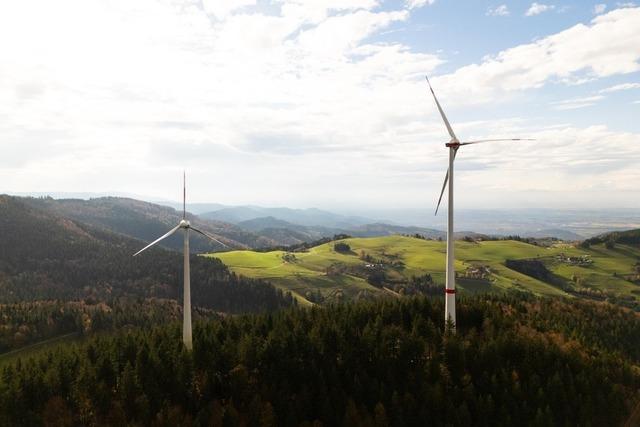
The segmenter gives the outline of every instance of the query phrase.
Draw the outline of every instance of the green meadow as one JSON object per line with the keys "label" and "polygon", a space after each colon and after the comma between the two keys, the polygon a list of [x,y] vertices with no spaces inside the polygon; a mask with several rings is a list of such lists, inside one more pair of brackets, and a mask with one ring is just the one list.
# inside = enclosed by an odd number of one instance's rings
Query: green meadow
{"label": "green meadow", "polygon": [[[618,244],[611,250],[602,245],[595,245],[588,249],[566,244],[543,247],[519,241],[506,240],[475,242],[457,241],[455,245],[457,284],[462,293],[525,291],[537,295],[560,296],[576,296],[574,289],[602,291],[615,296],[630,298],[640,297],[640,286],[629,279],[640,259],[640,248]],[[289,291],[303,304],[313,304],[308,296],[318,293],[327,298],[338,296],[348,299],[363,295],[393,295],[390,290],[373,286],[364,278],[350,273],[327,273],[334,266],[343,266],[346,270],[364,268],[368,262],[363,259],[362,253],[384,263],[388,279],[399,283],[412,277],[430,274],[436,284],[444,284],[445,254],[445,242],[401,236],[387,236],[371,238],[349,238],[340,241],[350,245],[350,253],[341,253],[334,250],[335,241],[314,247],[305,252],[294,252],[292,257],[283,251],[262,252],[246,251],[235,251],[204,255],[218,258],[234,272],[247,277],[265,279],[281,289]],[[539,260],[558,280],[553,283],[548,283],[506,267],[505,262],[509,260]],[[481,279],[464,277],[467,268],[484,266],[491,272]],[[567,257],[585,257],[592,261],[587,265],[575,265],[562,259],[561,254]],[[564,282],[566,286],[560,286],[557,281]]]}

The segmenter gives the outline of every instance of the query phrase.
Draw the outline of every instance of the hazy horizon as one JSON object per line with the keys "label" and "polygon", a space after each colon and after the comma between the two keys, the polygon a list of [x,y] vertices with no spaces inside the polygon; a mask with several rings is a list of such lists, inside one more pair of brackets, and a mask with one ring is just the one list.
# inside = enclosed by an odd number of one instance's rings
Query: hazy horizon
{"label": "hazy horizon", "polygon": [[[436,203],[430,204],[394,207],[382,206],[361,206],[357,207],[347,204],[301,204],[297,203],[287,204],[261,203],[256,201],[244,203],[232,203],[215,200],[203,200],[191,201],[187,200],[187,205],[218,205],[226,207],[252,207],[298,209],[302,210],[309,209],[317,209],[342,213],[346,215],[362,215],[355,212],[405,211],[428,210],[434,211]],[[58,191],[30,191],[26,192],[4,191],[0,190],[0,194],[22,197],[51,197],[55,199],[81,199],[86,200],[104,197],[117,197],[133,199],[151,203],[161,204],[182,205],[182,200],[158,197],[140,194],[116,191],[92,192]],[[457,202],[455,211],[516,211],[520,210],[533,211],[565,211],[569,212],[604,211],[640,211],[640,206],[609,206],[603,207],[599,204],[594,203],[576,207],[572,206],[549,207],[538,205],[498,206],[484,207],[462,206]],[[446,203],[441,207],[440,212],[446,212]]]}
{"label": "hazy horizon", "polygon": [[[546,233],[568,239],[586,238],[609,231],[640,228],[640,208],[564,208],[522,207],[518,208],[458,208],[455,215],[458,231],[473,232],[497,235],[539,236]],[[301,207],[277,205],[273,206],[253,204],[243,205],[231,205],[214,202],[194,203],[187,202],[187,211],[197,215],[212,212],[227,208],[250,207],[257,208],[309,210],[316,209],[329,213],[353,218],[357,217],[369,224],[378,222],[408,227],[421,227],[440,230],[446,230],[446,204],[441,210],[438,216],[434,216],[433,207],[395,208],[350,208],[309,206]],[[138,195],[125,194],[71,193],[13,193],[12,195],[37,197],[50,196],[56,199],[86,199],[105,197],[125,197],[171,207],[180,211],[182,206],[182,201],[156,200]],[[266,213],[255,217],[278,216],[274,213]],[[296,224],[295,220],[288,218],[288,222]]]}

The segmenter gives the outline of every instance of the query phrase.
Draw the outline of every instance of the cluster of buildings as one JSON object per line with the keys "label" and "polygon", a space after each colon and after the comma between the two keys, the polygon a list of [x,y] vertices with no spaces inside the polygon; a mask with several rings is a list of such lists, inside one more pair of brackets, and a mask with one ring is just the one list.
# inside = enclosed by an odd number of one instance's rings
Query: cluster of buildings
{"label": "cluster of buildings", "polygon": [[593,261],[589,255],[584,255],[572,257],[573,256],[567,256],[563,253],[556,256],[556,260],[563,263],[571,265],[586,266],[593,264]]}

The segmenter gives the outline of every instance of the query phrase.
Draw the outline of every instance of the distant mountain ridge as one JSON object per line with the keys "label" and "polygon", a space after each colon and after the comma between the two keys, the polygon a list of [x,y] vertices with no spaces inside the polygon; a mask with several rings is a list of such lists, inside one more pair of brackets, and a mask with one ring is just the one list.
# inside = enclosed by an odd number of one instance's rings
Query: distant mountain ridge
{"label": "distant mountain ridge", "polygon": [[[363,216],[343,215],[315,208],[303,209],[277,208],[268,208],[257,206],[227,206],[220,209],[202,213],[201,216],[210,219],[232,223],[248,231],[261,232],[267,237],[293,243],[300,239],[299,233],[308,234],[313,239],[340,233],[363,237],[382,236],[392,234],[420,234],[430,238],[447,237],[442,227],[425,225],[420,226],[401,224],[388,220],[379,220]],[[480,222],[476,223],[468,219],[469,215],[476,215],[476,211],[467,212],[463,211],[460,215],[462,220],[459,225],[462,229],[455,232],[456,238],[470,237],[515,235],[538,238],[551,237],[569,241],[584,240],[584,236],[567,228],[561,228],[552,222],[548,228],[537,226],[542,225],[525,218],[521,227],[502,228],[499,226],[491,233],[481,221],[487,221],[486,212],[478,212]],[[498,213],[497,220],[498,224],[512,224],[517,213],[512,211],[513,216]],[[283,229],[289,230],[293,236],[283,236]],[[482,230],[478,231],[467,223],[478,225]],[[279,229],[275,233],[272,228]]]}
{"label": "distant mountain ridge", "polygon": [[[399,225],[358,216],[348,216],[313,208],[309,209],[269,208],[254,206],[225,207],[198,215],[187,212],[187,219],[202,229],[216,236],[231,249],[257,249],[309,243],[325,237],[331,237],[338,234],[345,234],[356,237],[373,237],[393,235],[418,235],[433,239],[445,239],[447,234],[442,230],[426,227]],[[50,197],[19,198],[32,206],[57,215],[148,242],[156,239],[178,223],[182,216],[181,210],[169,206],[121,197],[102,197],[90,199],[54,199]],[[569,241],[581,240],[581,236],[568,230],[560,229],[540,229],[533,231],[524,228],[521,232],[514,233],[524,237],[554,237]],[[192,238],[191,248],[194,253],[211,252],[225,248],[195,234]],[[181,250],[182,242],[178,236],[173,236],[160,244],[165,247],[176,250]],[[457,240],[464,237],[483,238],[485,234],[462,230],[455,233]],[[187,206],[188,210],[192,206],[197,210],[221,206],[215,203],[198,203]]]}
{"label": "distant mountain ridge", "polygon": [[[299,210],[284,208],[242,208],[236,211],[242,216],[251,216],[265,211],[288,217],[296,217],[301,213],[307,223],[317,219],[326,224],[333,223],[337,226],[309,225],[296,224],[273,216],[259,217],[232,223],[218,219],[226,215],[197,215],[187,212],[186,216],[193,224],[214,235],[232,249],[262,248],[303,243],[338,234],[347,234],[361,237],[382,236],[394,234],[420,234],[428,238],[437,238],[446,236],[442,231],[417,227],[405,227],[381,223],[359,224],[366,219],[359,217],[347,217],[317,209]],[[89,199],[55,199],[48,197],[28,198],[18,198],[33,208],[86,224],[147,242],[153,241],[173,227],[182,219],[182,212],[167,206],[121,197],[104,197]],[[226,249],[195,233],[191,240],[190,249],[195,253],[209,252]],[[176,250],[181,250],[183,242],[177,234],[161,242],[162,246]],[[224,212],[235,212],[232,208]]]}
{"label": "distant mountain ridge", "polygon": [[276,218],[272,216],[263,217],[255,218],[250,219],[239,222],[236,225],[244,229],[254,231],[259,231],[270,228],[285,228],[294,229],[305,230],[307,227],[291,223],[281,219]]}
{"label": "distant mountain ridge", "polygon": [[[153,241],[175,226],[182,218],[182,213],[170,207],[127,198],[113,197],[104,197],[86,200],[76,199],[29,198],[21,199],[34,208],[48,211],[58,215],[128,236],[145,241]],[[244,248],[269,246],[278,243],[269,239],[244,230],[234,225],[218,221],[203,219],[187,212],[187,219],[204,230],[216,236],[220,241],[233,248]],[[191,251],[200,252],[224,249],[222,246],[194,233],[191,240]],[[180,237],[175,235],[162,242],[162,246],[177,250],[182,249],[182,241]]]}
{"label": "distant mountain ridge", "polygon": [[346,216],[315,208],[299,209],[295,209],[282,207],[278,208],[271,208],[255,206],[236,206],[232,207],[226,207],[218,210],[202,213],[200,216],[204,218],[228,222],[236,224],[242,222],[260,218],[269,217],[285,221],[292,224],[307,226],[315,226],[335,228],[349,228],[375,222],[375,220],[358,216]]}
{"label": "distant mountain ridge", "polygon": [[579,241],[584,239],[584,237],[576,233],[569,230],[557,229],[541,229],[543,230],[526,231],[526,230],[519,234],[524,237],[540,238],[553,237],[563,240],[568,241]]}
{"label": "distant mountain ridge", "polygon": [[255,232],[273,239],[288,240],[288,244],[296,244],[304,241],[308,242],[322,238],[340,234],[350,235],[356,237],[374,237],[401,234],[408,235],[413,235],[417,234],[427,238],[437,239],[447,237],[445,232],[438,230],[420,227],[410,227],[400,226],[382,223],[374,223],[342,228],[321,226],[306,226],[290,223],[281,219],[275,218],[270,216],[243,221],[235,224],[241,228]]}
{"label": "distant mountain ridge", "polygon": [[[533,208],[459,208],[456,213],[456,229],[461,230],[472,230],[476,233],[492,236],[515,236],[540,238],[551,237],[572,241],[578,241],[612,231],[621,231],[640,228],[640,208],[583,208],[579,209]],[[270,216],[297,225],[345,230],[350,230],[358,226],[376,223],[441,230],[446,229],[446,215],[433,216],[431,209],[414,207],[398,208],[393,206],[364,208],[346,208],[335,212],[330,208],[291,209],[286,207],[271,208],[252,205],[237,206],[213,202],[187,203],[187,210],[203,219],[203,215],[231,224]],[[113,196],[120,198],[143,200],[152,204],[168,206],[182,212],[182,203],[126,193],[29,192],[12,194],[23,197],[36,197],[51,196],[55,199],[98,199]],[[278,226],[279,232],[270,234],[278,240],[282,228]],[[269,240],[269,232],[262,236]],[[285,244],[283,240],[275,244]],[[458,236],[466,232],[457,232]]]}

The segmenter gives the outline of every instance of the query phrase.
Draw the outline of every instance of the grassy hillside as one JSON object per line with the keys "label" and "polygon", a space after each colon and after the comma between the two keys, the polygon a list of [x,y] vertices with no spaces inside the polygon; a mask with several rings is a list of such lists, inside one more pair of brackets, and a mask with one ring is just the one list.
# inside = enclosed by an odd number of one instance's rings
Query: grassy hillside
{"label": "grassy hillside", "polygon": [[[292,291],[300,299],[308,299],[318,292],[330,301],[333,297],[348,298],[388,293],[385,287],[402,288],[402,283],[408,283],[412,277],[430,274],[436,284],[444,284],[445,242],[400,236],[370,238],[352,238],[340,240],[351,247],[350,253],[341,253],[334,250],[335,241],[311,248],[306,252],[297,252],[288,257],[284,251],[263,252],[237,251],[207,255],[218,258],[234,272],[248,277],[268,279],[276,286]],[[456,242],[456,270],[459,275],[458,284],[463,292],[502,292],[512,290],[526,291],[538,295],[563,296],[580,295],[596,298],[614,297],[633,300],[640,295],[640,284],[637,270],[640,259],[640,247],[618,243],[611,249],[600,243],[583,248],[565,244],[543,247],[519,241],[509,241]],[[554,280],[542,280],[509,268],[505,264],[507,260],[537,260]],[[375,287],[366,281],[367,270],[373,266],[384,270],[386,276],[384,287]],[[474,277],[473,268],[485,268],[487,272],[483,277]]]}

